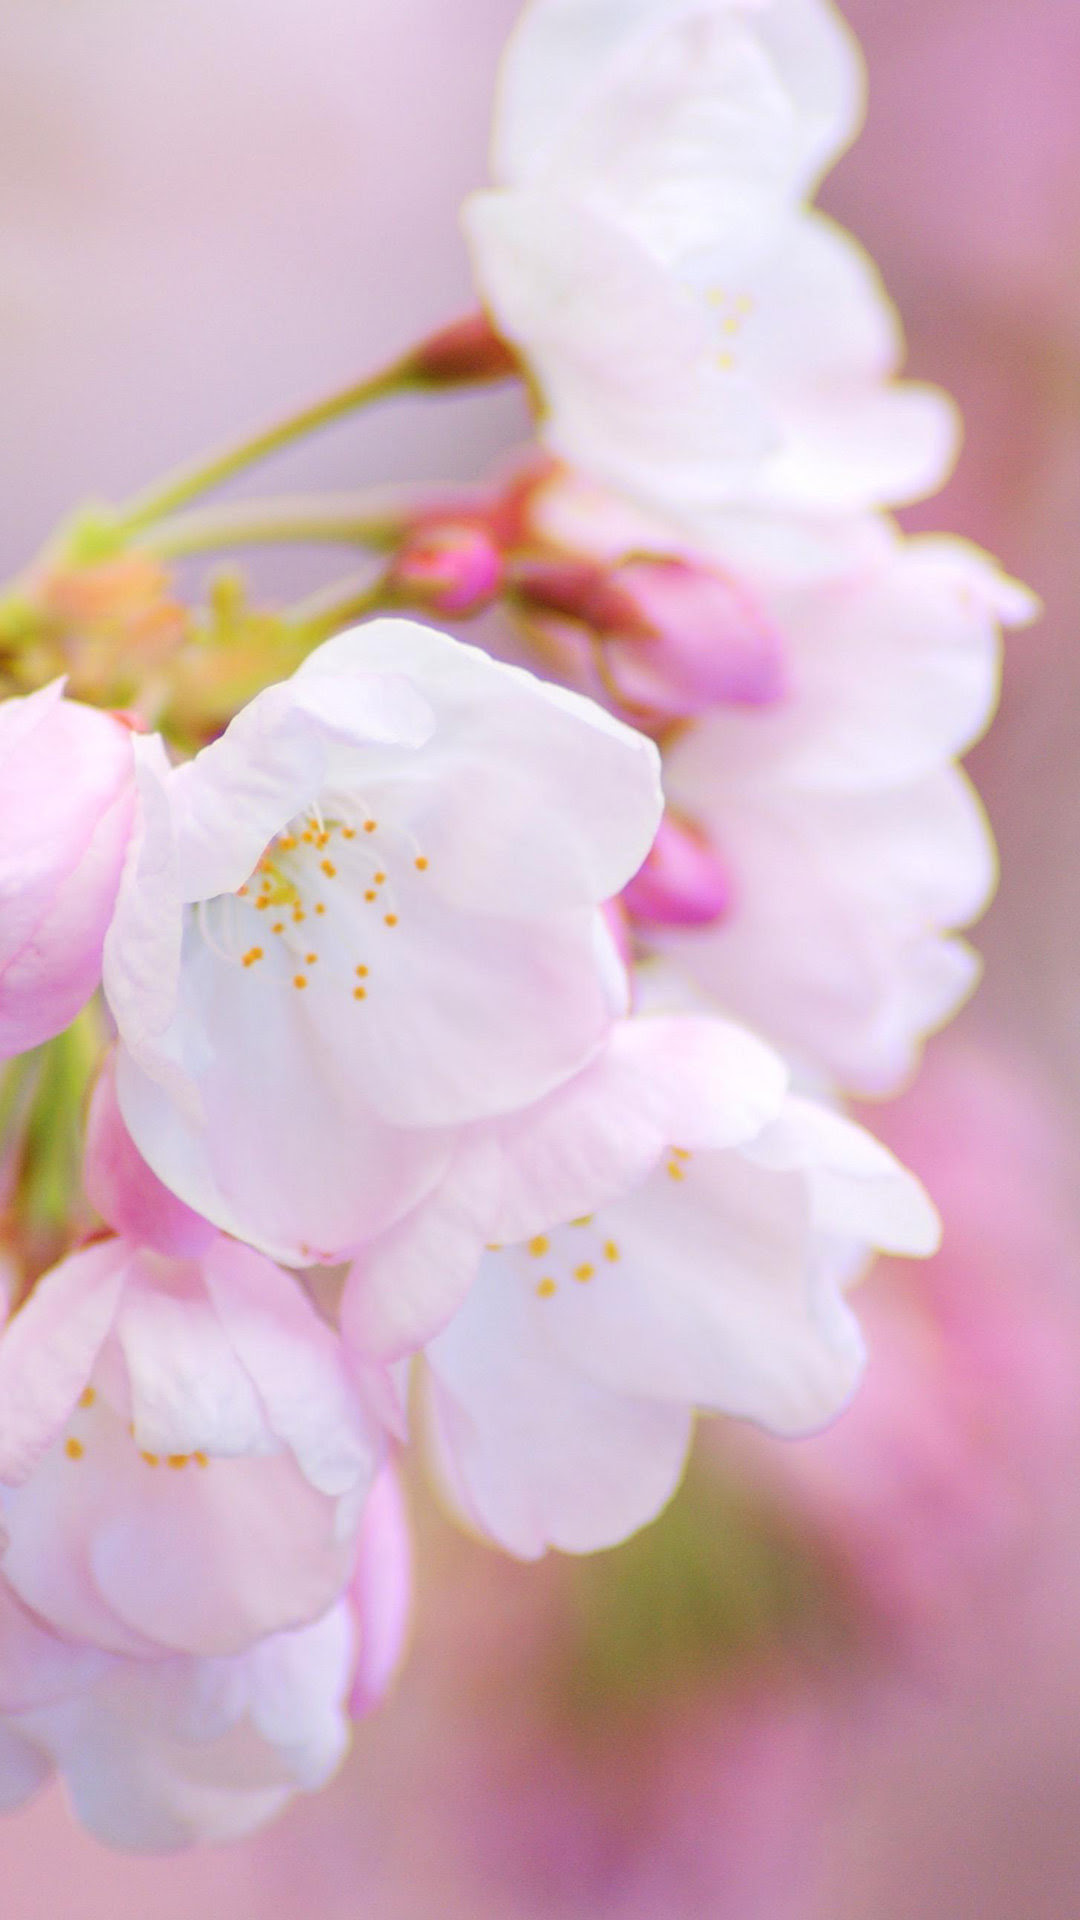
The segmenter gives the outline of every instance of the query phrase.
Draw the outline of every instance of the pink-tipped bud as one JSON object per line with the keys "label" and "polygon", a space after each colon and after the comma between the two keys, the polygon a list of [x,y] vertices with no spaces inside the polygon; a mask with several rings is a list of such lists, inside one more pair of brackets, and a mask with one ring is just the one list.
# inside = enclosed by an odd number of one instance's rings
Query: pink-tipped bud
{"label": "pink-tipped bud", "polygon": [[529,569],[519,585],[522,600],[529,610],[574,620],[591,629],[602,647],[607,680],[614,695],[629,712],[670,720],[692,716],[719,704],[762,706],[777,702],[785,693],[781,636],[750,593],[732,578],[705,564],[676,557],[631,556],[608,568],[593,562],[542,564]]}
{"label": "pink-tipped bud", "polygon": [[733,889],[730,874],[701,829],[669,810],[665,815],[652,849],[638,873],[624,890],[620,898],[632,921],[650,927],[712,925],[732,909]]}
{"label": "pink-tipped bud", "polygon": [[408,537],[391,564],[387,585],[407,604],[445,615],[475,614],[497,599],[503,583],[503,557],[494,536],[482,523],[454,522],[419,527]]}

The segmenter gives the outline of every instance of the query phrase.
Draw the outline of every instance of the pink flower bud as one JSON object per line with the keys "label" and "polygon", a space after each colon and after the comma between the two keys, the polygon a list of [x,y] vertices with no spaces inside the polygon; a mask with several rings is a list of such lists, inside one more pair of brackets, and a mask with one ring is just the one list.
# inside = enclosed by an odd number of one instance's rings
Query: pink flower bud
{"label": "pink flower bud", "polygon": [[700,829],[668,810],[652,848],[641,869],[620,896],[631,919],[652,926],[701,926],[714,923],[731,911],[733,886],[727,868]]}
{"label": "pink flower bud", "polygon": [[501,551],[491,532],[479,523],[458,522],[418,528],[406,541],[390,566],[389,583],[407,604],[445,615],[476,613],[498,596],[504,575]]}
{"label": "pink flower bud", "polygon": [[99,980],[104,936],[113,908],[131,824],[134,793],[131,729],[111,715],[65,698],[60,681],[33,694],[0,703],[0,1058],[37,1046],[66,1027],[92,994]]}
{"label": "pink flower bud", "polygon": [[679,558],[630,558],[615,568],[611,584],[632,610],[633,620],[607,636],[609,671],[626,703],[674,717],[698,713],[721,702],[759,707],[777,702],[784,693],[783,659],[781,639],[750,593],[731,577],[711,568]]}
{"label": "pink flower bud", "polygon": [[528,611],[574,621],[591,630],[602,650],[603,668],[610,692],[630,714],[668,720],[695,715],[717,704],[760,706],[776,702],[784,693],[782,644],[779,635],[751,594],[735,580],[705,564],[675,556],[631,556],[610,567],[593,561],[542,563],[528,567],[517,583],[520,600]]}

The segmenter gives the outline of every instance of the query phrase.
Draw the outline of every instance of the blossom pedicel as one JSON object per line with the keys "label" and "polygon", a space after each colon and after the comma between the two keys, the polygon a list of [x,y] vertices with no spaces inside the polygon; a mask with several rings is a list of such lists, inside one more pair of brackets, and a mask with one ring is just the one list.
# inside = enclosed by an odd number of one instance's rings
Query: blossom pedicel
{"label": "blossom pedicel", "polygon": [[[1034,605],[983,556],[953,540],[905,539],[880,511],[938,485],[952,459],[954,414],[942,395],[900,380],[898,319],[860,248],[807,203],[863,109],[857,49],[825,0],[532,0],[511,42],[501,80],[491,189],[472,197],[467,230],[484,311],[416,346],[389,367],[115,509],[92,509],[65,527],[0,604],[0,1055],[6,1324],[0,1334],[0,1804],[21,1803],[53,1771],[78,1814],[109,1845],[162,1850],[247,1833],[323,1781],[390,1682],[402,1650],[410,1604],[409,1534],[393,1464],[415,1405],[453,1512],[509,1553],[611,1546],[651,1520],[678,1485],[696,1413],[746,1420],[784,1437],[820,1429],[855,1391],[865,1358],[848,1292],[878,1250],[925,1256],[938,1219],[919,1183],[839,1108],[844,1090],[890,1092],[972,985],[977,962],[957,934],[981,910],[993,883],[993,844],[959,758],[989,720],[997,693],[999,631]],[[542,449],[497,488],[439,500],[402,491],[194,509],[203,495],[331,420],[405,393],[525,378]],[[206,607],[177,596],[164,569],[172,558],[245,542],[300,541],[367,550],[364,573],[286,608],[262,609],[234,574],[213,580]],[[488,652],[400,616],[482,616]],[[102,1020],[76,1026],[80,1072],[58,1071],[72,1023],[101,985]],[[41,1144],[85,1136],[82,1189]]]}

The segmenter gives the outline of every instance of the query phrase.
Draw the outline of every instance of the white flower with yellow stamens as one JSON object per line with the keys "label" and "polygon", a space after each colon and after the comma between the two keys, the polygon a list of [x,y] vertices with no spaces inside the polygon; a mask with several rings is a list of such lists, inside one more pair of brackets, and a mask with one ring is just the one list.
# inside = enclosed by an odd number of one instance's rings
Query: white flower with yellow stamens
{"label": "white flower with yellow stamens", "polygon": [[170,768],[159,741],[139,742],[140,811],[106,955],[105,991],[119,1031],[118,1092],[139,1151],[170,1188],[217,1225],[292,1263],[336,1260],[408,1210],[441,1177],[461,1125],[528,1106],[575,1073],[603,1045],[627,989],[598,908],[628,880],[646,854],[661,812],[657,754],[652,744],[586,701],[416,624],[386,619],[327,642],[292,679],[257,696],[217,741],[184,766]]}

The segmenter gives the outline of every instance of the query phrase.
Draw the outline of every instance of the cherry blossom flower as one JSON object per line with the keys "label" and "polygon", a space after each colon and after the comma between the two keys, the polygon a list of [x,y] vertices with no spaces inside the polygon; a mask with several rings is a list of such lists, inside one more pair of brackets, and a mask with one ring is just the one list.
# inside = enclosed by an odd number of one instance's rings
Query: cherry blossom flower
{"label": "cherry blossom flower", "polygon": [[908,501],[940,486],[956,449],[951,405],[937,392],[892,381],[904,352],[900,325],[871,263],[850,236],[800,201],[854,134],[861,114],[861,69],[840,18],[818,0],[774,0],[762,7],[721,0],[602,8],[593,0],[532,0],[511,42],[503,70],[494,142],[495,187],[466,204],[466,226],[480,289],[497,326],[517,349],[535,387],[546,445],[586,472],[700,531],[732,499],[826,511]]}
{"label": "cherry blossom flower", "polygon": [[812,1430],[839,1411],[857,1382],[863,1361],[862,1338],[843,1297],[876,1246],[925,1254],[936,1244],[937,1219],[919,1184],[871,1137],[837,1114],[787,1094],[782,1063],[751,1035],[718,1020],[645,1016],[619,1027],[603,1058],[524,1117],[483,1130],[462,1150],[442,1192],[358,1258],[342,1302],[343,1328],[354,1349],[388,1357],[415,1341],[421,1313],[445,1320],[457,1294],[463,1304],[425,1349],[428,1402],[437,1453],[457,1503],[474,1522],[514,1553],[532,1557],[550,1544],[580,1552],[612,1544],[655,1515],[679,1482],[696,1407],[739,1415],[788,1434]]}
{"label": "cherry blossom flower", "polygon": [[[910,1071],[921,1038],[953,1014],[977,978],[977,958],[955,934],[983,911],[996,879],[993,842],[976,796],[955,760],[982,732],[997,705],[1001,626],[1031,619],[1038,602],[969,544],[939,536],[904,540],[886,520],[865,516],[828,523],[733,512],[716,522],[709,548],[780,637],[786,696],[756,710],[718,702],[665,740],[664,778],[682,858],[663,888],[660,862],[671,836],[661,839],[625,897],[646,946],[672,957],[729,1012],[748,1021],[802,1064],[856,1091],[888,1092]],[[535,494],[532,511],[540,535],[599,564],[627,552],[684,551],[676,531],[563,474]],[[710,872],[718,910],[710,923],[705,916]]]}
{"label": "cherry blossom flower", "polygon": [[258,1253],[216,1235],[196,1258],[172,1258],[123,1239],[110,1239],[75,1253],[39,1281],[0,1339],[0,1504],[5,1534],[3,1572],[17,1596],[56,1632],[137,1659],[165,1650],[211,1656],[236,1654],[270,1633],[305,1625],[336,1601],[350,1578],[358,1521],[382,1451],[381,1429],[335,1337],[295,1282]]}
{"label": "cherry blossom flower", "polygon": [[625,979],[598,909],[640,866],[660,819],[658,764],[654,746],[589,703],[414,623],[382,620],[327,642],[289,681],[258,696],[215,743],[185,765],[170,769],[157,742],[140,743],[141,812],[106,951],[106,994],[119,1030],[118,1089],[125,1120],[142,1155],[175,1193],[215,1223],[291,1263],[332,1262],[413,1206],[443,1175],[460,1125],[528,1105],[575,1072],[601,1047],[626,998]]}
{"label": "cherry blossom flower", "polygon": [[0,704],[0,1057],[25,1051],[52,1037],[70,1023],[95,990],[100,977],[103,940],[117,892],[134,805],[132,738],[129,728],[113,716],[65,698],[60,680],[32,694]]}
{"label": "cherry blossom flower", "polygon": [[354,1575],[346,1593],[312,1625],[270,1635],[241,1652],[219,1657],[106,1655],[49,1632],[0,1581],[0,1805],[14,1806],[41,1785],[55,1767],[61,1773],[77,1816],[105,1844],[145,1852],[238,1838],[275,1816],[298,1789],[312,1792],[326,1783],[348,1750],[349,1715],[373,1709],[387,1689],[399,1658],[409,1606],[408,1545],[396,1482],[388,1471],[380,1475],[365,1512]]}

